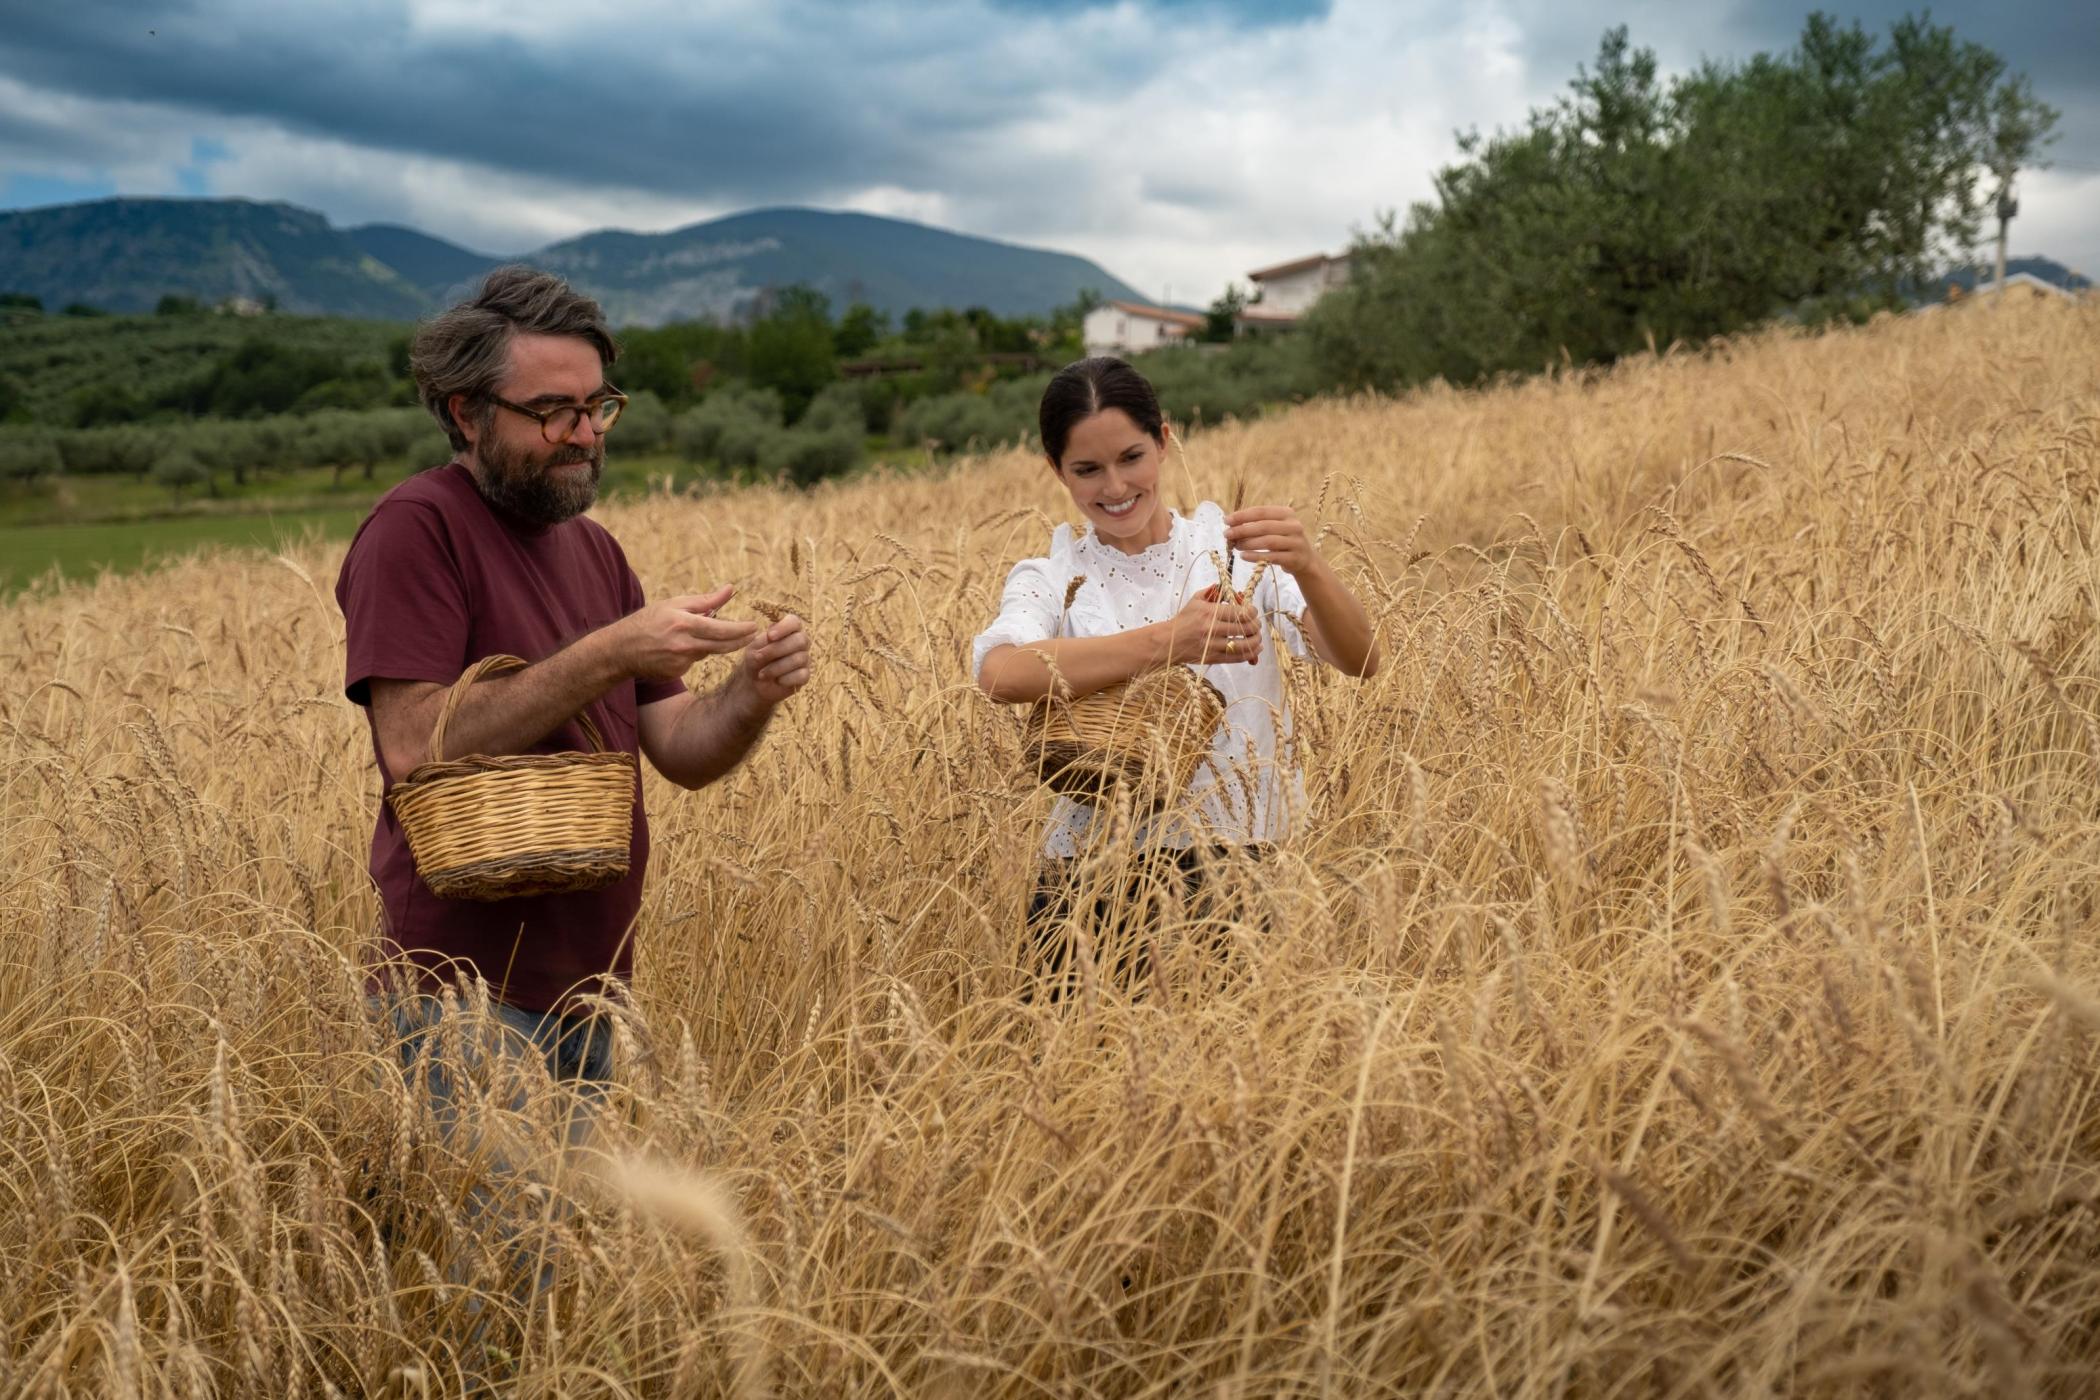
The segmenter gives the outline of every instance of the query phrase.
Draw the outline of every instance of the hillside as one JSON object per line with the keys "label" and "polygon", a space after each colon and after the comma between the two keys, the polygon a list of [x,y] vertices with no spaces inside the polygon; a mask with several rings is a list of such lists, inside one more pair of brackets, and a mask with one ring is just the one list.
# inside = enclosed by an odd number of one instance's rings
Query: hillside
{"label": "hillside", "polygon": [[[313,210],[242,200],[116,199],[0,214],[0,290],[35,295],[51,310],[78,301],[115,313],[149,311],[169,292],[214,304],[234,297],[273,302],[283,312],[410,320],[437,308],[499,260],[400,225],[375,224],[339,231]],[[677,319],[732,319],[761,303],[768,290],[803,282],[828,294],[837,309],[859,299],[889,313],[980,306],[1006,316],[1047,313],[1090,288],[1110,297],[1138,297],[1137,291],[1086,259],[875,216],[774,208],[740,214],[663,233],[596,231],[518,257],[560,272],[604,300],[616,323],[654,325]]]}
{"label": "hillside", "polygon": [[1072,255],[1021,247],[888,218],[804,209],[773,209],[740,214],[660,234],[602,231],[552,245],[526,259],[562,273],[603,299],[618,323],[658,324],[676,319],[724,319],[743,313],[765,289],[805,282],[829,296],[835,308],[860,300],[894,315],[918,308],[983,306],[1001,315],[1040,313],[1071,302],[1089,287],[1108,297],[1138,298],[1140,294],[1090,261]]}
{"label": "hillside", "polygon": [[404,225],[372,224],[349,229],[346,235],[364,252],[394,270],[428,296],[440,300],[458,286],[470,282],[503,260],[491,255],[473,252]]}
{"label": "hillside", "polygon": [[48,316],[23,318],[0,335],[0,377],[24,400],[23,419],[60,427],[80,421],[81,395],[90,399],[114,393],[151,404],[176,387],[193,382],[217,360],[250,340],[264,341],[279,355],[323,354],[341,357],[345,363],[386,362],[395,342],[409,333],[407,323],[369,319],[278,315],[258,319],[216,315],[75,317]]}
{"label": "hillside", "polygon": [[204,200],[123,198],[0,214],[0,289],[34,294],[52,309],[78,301],[115,313],[150,311],[171,292],[213,304],[234,297],[274,303],[281,312],[387,319],[412,318],[428,308],[429,298],[399,272],[371,256],[318,213],[287,204],[233,199]]}

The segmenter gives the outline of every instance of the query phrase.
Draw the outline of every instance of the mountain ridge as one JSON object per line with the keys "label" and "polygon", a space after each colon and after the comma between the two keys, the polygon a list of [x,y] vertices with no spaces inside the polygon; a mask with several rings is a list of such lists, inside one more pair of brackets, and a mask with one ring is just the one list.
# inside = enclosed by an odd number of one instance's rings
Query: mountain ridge
{"label": "mountain ridge", "polygon": [[345,233],[362,251],[395,270],[429,296],[439,298],[447,289],[476,277],[507,260],[497,256],[476,252],[406,225],[375,223],[345,229]]}
{"label": "mountain ridge", "polygon": [[237,298],[296,311],[375,319],[400,319],[420,314],[427,299],[401,275],[372,257],[315,211],[275,201],[117,198],[0,214],[0,287],[40,297],[50,308],[78,302],[113,312],[152,311],[164,295],[188,296],[210,305]]}
{"label": "mountain ridge", "polygon": [[514,260],[556,271],[601,301],[615,324],[646,326],[687,319],[732,320],[747,315],[772,291],[800,282],[827,294],[837,310],[858,299],[889,313],[983,306],[1000,315],[1043,314],[1090,288],[1109,298],[1139,299],[1141,294],[1088,259],[882,216],[790,206],[746,211],[659,233],[598,229],[509,259],[476,252],[404,224],[376,223],[339,229],[316,211],[276,201],[118,197],[0,214],[0,290],[37,296],[51,309],[78,301],[117,313],[149,311],[170,292],[213,305],[231,299],[264,302],[287,312],[412,320],[453,300],[491,267]]}

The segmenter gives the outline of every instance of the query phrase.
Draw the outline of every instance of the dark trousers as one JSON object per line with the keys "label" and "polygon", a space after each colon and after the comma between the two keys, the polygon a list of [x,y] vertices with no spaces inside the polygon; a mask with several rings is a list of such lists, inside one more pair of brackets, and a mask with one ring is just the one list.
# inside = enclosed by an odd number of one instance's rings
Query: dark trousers
{"label": "dark trousers", "polygon": [[1082,862],[1074,859],[1046,862],[1027,908],[1025,962],[1036,977],[1022,992],[1022,1000],[1059,1002],[1077,994],[1083,979],[1081,934],[1090,946],[1095,975],[1101,983],[1129,994],[1138,993],[1151,974],[1163,923],[1173,922],[1169,937],[1197,942],[1208,956],[1222,956],[1229,943],[1225,926],[1251,914],[1236,882],[1216,876],[1217,867],[1240,857],[1262,860],[1270,847],[1252,846],[1237,848],[1157,848],[1132,854],[1122,867],[1081,890]]}

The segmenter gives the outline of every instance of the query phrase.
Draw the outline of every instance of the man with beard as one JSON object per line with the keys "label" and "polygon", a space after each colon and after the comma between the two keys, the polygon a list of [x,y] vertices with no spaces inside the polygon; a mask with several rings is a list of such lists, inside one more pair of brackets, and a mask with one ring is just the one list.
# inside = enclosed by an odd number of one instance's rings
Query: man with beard
{"label": "man with beard", "polygon": [[[581,514],[594,502],[608,434],[626,401],[605,377],[618,352],[598,305],[549,274],[509,266],[490,273],[478,294],[421,327],[410,356],[422,401],[448,434],[456,457],[388,492],[359,529],[342,569],[336,592],[346,620],[347,696],[367,710],[382,782],[390,785],[428,757],[435,717],[451,683],[480,657],[504,652],[532,663],[524,670],[473,685],[449,725],[445,756],[567,751],[587,747],[577,718],[587,710],[609,749],[643,754],[669,781],[693,790],[727,773],[753,748],[774,710],[809,679],[809,638],[792,615],[768,626],[716,617],[732,592],[726,587],[649,604],[613,535]],[[631,937],[650,846],[637,777],[629,872],[622,882],[595,890],[484,902],[440,899],[418,875],[395,815],[382,802],[369,858],[385,916],[369,986],[377,1008],[392,1015],[409,1065],[441,1010],[434,993],[458,974],[485,981],[503,1049],[541,1055],[556,1078],[577,1083],[587,1100],[610,1071],[610,1029],[580,1001],[631,975]],[[707,695],[689,693],[680,679],[699,658],[741,652],[727,681]],[[450,1078],[434,1065],[430,1090],[449,1100]]]}

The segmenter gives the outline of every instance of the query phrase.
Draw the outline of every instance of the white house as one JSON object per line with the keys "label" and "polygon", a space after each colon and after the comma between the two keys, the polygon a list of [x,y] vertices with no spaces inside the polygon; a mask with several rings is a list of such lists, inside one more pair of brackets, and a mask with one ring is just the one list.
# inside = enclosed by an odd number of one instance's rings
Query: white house
{"label": "white house", "polygon": [[2076,300],[2079,294],[2059,285],[2025,272],[2009,274],[2002,285],[1995,280],[1981,283],[1964,293],[1957,284],[1950,285],[1946,300],[1926,303],[1914,309],[1914,314],[1935,312],[1944,307],[1983,304],[2002,295],[2011,301],[2020,303],[2055,300]]}
{"label": "white house", "polygon": [[1966,300],[1995,296],[2003,293],[2015,300],[2075,300],[2077,294],[2069,289],[2026,272],[2016,272],[2007,276],[2002,285],[1995,280],[1979,284],[1968,293]]}
{"label": "white house", "polygon": [[1238,329],[1243,334],[1290,328],[1328,292],[1348,282],[1350,255],[1317,254],[1248,273],[1255,297],[1238,318]]}
{"label": "white house", "polygon": [[1119,354],[1126,355],[1186,342],[1206,325],[1204,316],[1145,304],[1113,300],[1104,302],[1088,313],[1082,327],[1087,355]]}

